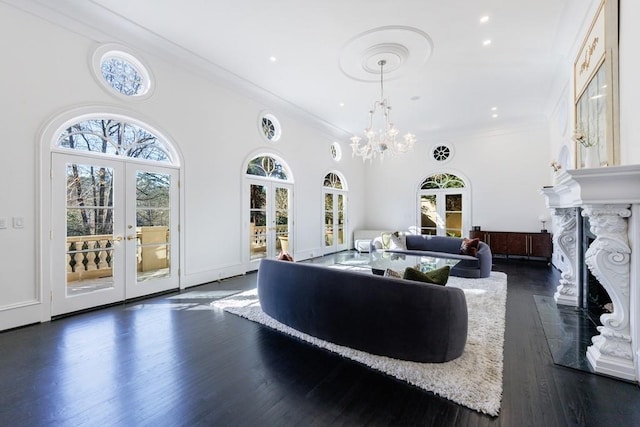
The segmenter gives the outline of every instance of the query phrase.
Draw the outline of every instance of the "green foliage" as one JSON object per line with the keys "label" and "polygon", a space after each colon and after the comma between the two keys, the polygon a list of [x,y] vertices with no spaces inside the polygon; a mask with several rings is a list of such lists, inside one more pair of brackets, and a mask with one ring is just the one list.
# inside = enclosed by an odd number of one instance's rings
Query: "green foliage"
{"label": "green foliage", "polygon": [[422,190],[436,189],[457,188],[464,188],[465,186],[464,181],[456,175],[445,173],[441,174],[435,174],[425,179],[421,185]]}

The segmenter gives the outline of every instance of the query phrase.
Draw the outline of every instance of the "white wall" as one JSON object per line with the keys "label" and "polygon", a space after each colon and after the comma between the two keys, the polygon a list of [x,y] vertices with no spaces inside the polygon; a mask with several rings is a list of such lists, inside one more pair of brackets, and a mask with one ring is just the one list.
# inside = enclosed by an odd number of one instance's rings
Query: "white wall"
{"label": "white wall", "polygon": [[[182,184],[184,194],[181,230],[183,236],[181,286],[190,286],[244,272],[242,230],[243,169],[252,154],[271,151],[283,158],[291,168],[294,178],[295,254],[298,259],[322,252],[322,185],[324,174],[336,169],[345,176],[350,190],[350,226],[356,227],[363,222],[362,200],[364,177],[362,162],[352,160],[343,142],[344,160],[337,164],[330,156],[330,143],[344,136],[325,131],[274,101],[272,105],[267,98],[251,97],[227,89],[225,85],[191,72],[163,59],[139,52],[155,77],[156,87],[153,97],[143,101],[124,101],[110,94],[95,81],[89,59],[97,42],[0,3],[0,37],[5,65],[0,85],[0,111],[3,122],[2,155],[0,159],[0,218],[23,217],[26,225],[21,229],[0,229],[0,330],[49,318],[47,297],[50,285],[48,277],[39,278],[37,258],[39,247],[39,176],[38,158],[41,128],[53,117],[80,106],[107,106],[122,109],[164,133],[176,146],[182,156],[184,177]],[[260,136],[257,122],[262,111],[274,113],[282,125],[282,139],[276,143],[269,143]]]}
{"label": "white wall", "polygon": [[[36,165],[38,151],[36,140],[38,131],[48,117],[64,106],[87,101],[78,94],[83,93],[90,97],[97,94],[99,90],[86,72],[86,57],[88,42],[68,32],[61,30],[0,4],[0,38],[6,66],[0,81],[2,129],[3,133],[2,144],[3,154],[0,158],[0,183],[1,187],[0,216],[9,220],[13,217],[24,217],[24,228],[16,229],[10,227],[0,231],[0,269],[2,276],[0,283],[0,327],[4,328],[40,320],[40,302],[45,298],[39,286],[36,241],[39,237],[36,206],[36,189],[39,172]],[[85,71],[84,75],[69,66],[70,62],[79,63]],[[80,59],[71,59],[68,52],[82,52]]]}
{"label": "white wall", "polygon": [[[637,53],[637,42],[640,38],[640,28],[635,24],[640,17],[640,3],[633,0],[620,0],[619,11],[620,16],[619,31],[619,61],[620,139],[620,165],[640,164],[640,128],[637,124],[637,119],[640,114],[640,105],[637,101],[637,97],[640,92],[640,81],[637,77],[637,70],[640,66],[640,57]],[[586,13],[576,33],[574,42],[564,57],[565,62],[564,66],[560,68],[555,86],[550,95],[550,100],[553,107],[550,123],[550,148],[554,159],[559,160],[563,144],[567,147],[572,158],[575,153],[575,144],[571,139],[571,134],[573,130],[574,118],[572,75],[573,62],[576,57],[594,16],[600,5],[602,0],[590,0],[589,5],[580,10]],[[568,123],[568,132],[559,124]],[[573,159],[569,168],[573,168]]]}
{"label": "white wall", "polygon": [[[0,3],[0,37],[5,66],[0,81],[3,155],[0,159],[0,218],[9,219],[9,228],[0,230],[0,330],[48,318],[41,287],[48,279],[41,280],[36,261],[39,248],[38,161],[40,129],[54,116],[81,105],[120,107],[164,132],[176,145],[182,156],[184,177],[182,230],[183,236],[181,286],[190,286],[242,272],[242,167],[252,154],[270,149],[288,162],[295,179],[295,254],[298,259],[322,253],[321,181],[329,170],[341,171],[349,184],[349,230],[361,228],[405,229],[416,223],[416,187],[427,176],[436,172],[455,172],[469,180],[472,201],[471,224],[481,226],[484,230],[539,231],[538,216],[545,211],[543,198],[536,191],[551,182],[550,163],[568,136],[558,133],[559,123],[553,116],[548,122],[533,117],[529,124],[508,126],[493,132],[467,132],[420,139],[413,155],[386,159],[384,164],[363,165],[359,159],[352,159],[345,136],[324,130],[277,102],[271,103],[268,98],[242,94],[219,81],[192,72],[156,56],[139,52],[154,74],[158,86],[153,97],[143,102],[124,102],[108,94],[92,77],[88,59],[96,45],[95,41]],[[621,0],[620,88],[621,92],[621,146],[624,165],[640,163],[640,130],[636,124],[640,107],[636,101],[640,84],[634,76],[640,61],[634,52],[640,31],[634,24],[640,16],[640,4],[634,0]],[[266,143],[258,133],[256,122],[261,111],[272,111],[280,120],[284,131],[280,143]],[[445,139],[455,147],[454,159],[443,165],[436,164],[427,154],[432,144]],[[571,67],[559,71],[561,84],[550,96],[554,105],[566,94]],[[345,160],[337,164],[330,157],[329,144],[335,140],[342,142]],[[24,218],[25,228],[13,229],[10,223],[13,217]]]}
{"label": "white wall", "polygon": [[[545,121],[524,126],[520,125],[498,131],[478,133],[471,132],[418,142],[414,153],[406,157],[385,159],[384,164],[374,163],[366,167],[366,218],[368,227],[374,229],[396,229],[405,230],[409,227],[417,225],[417,190],[420,183],[427,177],[435,173],[446,172],[457,174],[469,181],[471,194],[471,225],[481,226],[482,230],[503,231],[540,231],[541,225],[537,217],[546,211],[543,199],[538,195],[538,189],[550,184],[548,170],[549,158],[548,125]],[[454,146],[454,154],[451,160],[440,165],[430,157],[430,149],[437,141],[445,140]]]}

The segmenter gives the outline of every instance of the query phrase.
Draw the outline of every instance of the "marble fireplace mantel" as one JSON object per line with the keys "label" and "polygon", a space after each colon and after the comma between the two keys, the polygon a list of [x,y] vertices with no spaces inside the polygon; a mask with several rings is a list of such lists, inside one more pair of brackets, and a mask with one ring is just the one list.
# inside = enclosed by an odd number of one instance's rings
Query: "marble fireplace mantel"
{"label": "marble fireplace mantel", "polygon": [[621,166],[562,171],[556,175],[555,185],[540,190],[553,214],[555,222],[554,233],[554,250],[559,251],[565,261],[555,298],[558,304],[578,306],[579,292],[579,246],[581,238],[577,224],[578,212],[589,219],[591,232],[596,236],[584,255],[584,262],[612,299],[613,313],[603,314],[600,319],[603,326],[598,327],[599,335],[592,338],[593,345],[587,348],[587,357],[594,371],[636,382],[640,377],[640,174],[640,165]]}

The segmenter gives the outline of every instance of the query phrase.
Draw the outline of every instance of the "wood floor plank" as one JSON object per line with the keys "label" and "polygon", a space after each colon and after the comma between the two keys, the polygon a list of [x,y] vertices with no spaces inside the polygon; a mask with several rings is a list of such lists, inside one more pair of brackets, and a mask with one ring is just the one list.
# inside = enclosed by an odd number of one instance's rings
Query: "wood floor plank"
{"label": "wood floor plank", "polygon": [[[508,274],[502,408],[498,418],[484,415],[389,377],[357,363],[210,306],[207,300],[170,300],[164,295],[0,333],[0,426],[205,425],[331,425],[512,426],[640,426],[640,390],[637,385],[554,365],[532,295],[554,295],[559,273],[544,263],[508,260],[495,262],[494,269]],[[250,274],[201,286],[198,290],[245,290],[255,287],[255,274]]]}

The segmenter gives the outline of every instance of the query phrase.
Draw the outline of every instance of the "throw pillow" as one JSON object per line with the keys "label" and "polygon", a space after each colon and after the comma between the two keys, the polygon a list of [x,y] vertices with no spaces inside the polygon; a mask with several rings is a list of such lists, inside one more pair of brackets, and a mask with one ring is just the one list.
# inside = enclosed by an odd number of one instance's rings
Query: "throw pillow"
{"label": "throw pillow", "polygon": [[407,250],[406,241],[406,235],[400,233],[396,231],[396,232],[392,233],[390,237],[390,245],[389,249],[406,250]]}
{"label": "throw pillow", "polygon": [[450,266],[446,265],[446,266],[424,273],[417,269],[410,267],[406,268],[403,277],[404,279],[429,283],[442,285],[446,285],[449,277],[450,271]]}
{"label": "throw pillow", "polygon": [[285,251],[281,251],[277,258],[277,259],[283,261],[288,261],[293,262],[294,260],[292,256],[287,252]]}
{"label": "throw pillow", "polygon": [[399,278],[403,278],[403,276],[400,272],[387,268],[384,273],[383,276],[386,277]]}
{"label": "throw pillow", "polygon": [[391,233],[386,233],[386,232],[381,234],[382,249],[390,249]]}
{"label": "throw pillow", "polygon": [[460,254],[473,256],[477,256],[477,252],[479,244],[479,238],[469,239],[464,237],[460,249]]}

